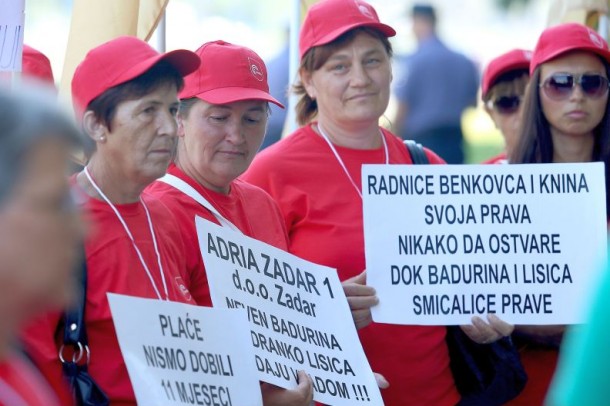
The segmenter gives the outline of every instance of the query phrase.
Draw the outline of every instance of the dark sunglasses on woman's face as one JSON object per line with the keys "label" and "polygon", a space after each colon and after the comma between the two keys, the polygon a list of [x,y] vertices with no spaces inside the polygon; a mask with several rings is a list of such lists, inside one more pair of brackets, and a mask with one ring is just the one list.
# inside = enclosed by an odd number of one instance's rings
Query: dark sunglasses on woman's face
{"label": "dark sunglasses on woman's face", "polygon": [[580,86],[584,95],[590,98],[596,99],[608,93],[609,83],[607,78],[598,74],[590,74],[574,75],[566,73],[556,73],[545,79],[540,86],[548,98],[559,101],[568,99],[572,93],[575,86],[578,85]]}
{"label": "dark sunglasses on woman's face", "polygon": [[499,113],[499,114],[506,115],[514,114],[519,108],[521,100],[520,96],[513,95],[509,96],[500,96],[493,100],[490,100],[490,107]]}

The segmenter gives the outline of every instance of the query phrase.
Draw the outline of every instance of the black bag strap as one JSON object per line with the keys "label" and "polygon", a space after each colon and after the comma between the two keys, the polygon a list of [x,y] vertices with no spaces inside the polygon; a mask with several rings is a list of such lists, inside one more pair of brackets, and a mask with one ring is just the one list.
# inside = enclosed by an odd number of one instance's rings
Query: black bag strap
{"label": "black bag strap", "polygon": [[[63,374],[72,390],[76,406],[109,406],[109,399],[102,389],[88,373],[88,367],[91,356],[87,338],[85,319],[85,309],[87,293],[87,269],[85,252],[83,247],[83,256],[78,277],[79,281],[79,290],[77,294],[77,299],[72,307],[64,311],[63,318],[63,341],[59,351],[59,357],[62,364]],[[65,359],[64,354],[65,347],[72,347],[71,359]]]}
{"label": "black bag strap", "polygon": [[[82,252],[83,256],[78,275],[78,282],[79,287],[76,300],[71,307],[65,310],[60,325],[63,321],[63,340],[59,350],[59,358],[63,364],[69,363],[82,364],[83,358],[86,356],[84,366],[88,365],[90,357],[90,353],[88,345],[88,340],[85,323],[85,310],[87,287],[87,270],[86,259],[83,246]],[[64,347],[72,347],[74,352],[70,360],[64,358]]]}
{"label": "black bag strap", "polygon": [[78,345],[78,343],[84,346],[88,344],[88,342],[84,320],[87,285],[87,271],[86,260],[83,258],[79,274],[79,288],[77,299],[72,307],[66,310],[64,314],[64,334],[63,343],[66,345]]}
{"label": "black bag strap", "polygon": [[422,145],[412,140],[404,140],[404,143],[407,149],[410,154],[413,164],[428,164],[430,163]]}

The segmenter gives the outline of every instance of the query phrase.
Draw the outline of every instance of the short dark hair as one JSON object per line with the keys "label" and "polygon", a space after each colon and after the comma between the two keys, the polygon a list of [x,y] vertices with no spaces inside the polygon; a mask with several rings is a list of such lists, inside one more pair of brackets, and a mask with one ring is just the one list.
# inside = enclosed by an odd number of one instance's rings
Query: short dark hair
{"label": "short dark hair", "polygon": [[[376,29],[365,27],[360,27],[348,31],[330,43],[323,45],[313,47],[306,52],[301,61],[300,67],[300,71],[313,72],[321,68],[335,51],[340,48],[351,43],[359,33],[365,33],[379,39],[383,45],[390,59],[393,54],[392,46],[387,37],[382,33]],[[317,102],[310,97],[307,93],[302,82],[300,80],[293,86],[292,90],[295,94],[300,96],[299,100],[296,106],[297,121],[299,125],[305,125],[317,115]]]}
{"label": "short dark hair", "polygon": [[428,21],[433,25],[435,25],[437,20],[436,14],[435,10],[433,6],[429,4],[415,4],[412,8],[411,12],[411,16],[415,18],[415,17],[424,19]]}
{"label": "short dark hair", "polygon": [[108,129],[111,130],[111,123],[115,115],[117,106],[121,103],[125,101],[138,99],[152,92],[161,86],[167,84],[172,84],[176,85],[177,89],[181,90],[184,84],[183,77],[175,67],[166,61],[162,60],[141,75],[129,81],[113,87],[109,89],[91,101],[86,109],[92,111],[97,118],[101,120]]}
{"label": "short dark hair", "polygon": [[529,79],[529,70],[525,69],[515,69],[507,72],[498,77],[491,85],[482,100],[486,103],[500,95],[512,95],[521,96],[525,93]]}

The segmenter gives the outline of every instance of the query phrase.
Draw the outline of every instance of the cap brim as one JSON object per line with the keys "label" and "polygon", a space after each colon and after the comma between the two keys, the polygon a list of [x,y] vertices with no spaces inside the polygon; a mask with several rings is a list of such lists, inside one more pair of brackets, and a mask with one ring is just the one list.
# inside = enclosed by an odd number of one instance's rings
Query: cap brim
{"label": "cap brim", "polygon": [[529,72],[530,62],[519,61],[505,66],[504,68],[496,73],[488,79],[487,85],[481,96],[483,100],[485,99],[490,90],[493,86],[498,78],[508,72],[518,70],[525,70]]}
{"label": "cap brim", "polygon": [[261,90],[241,87],[226,87],[211,90],[189,96],[183,97],[181,98],[194,97],[202,99],[202,100],[212,104],[226,104],[240,101],[251,100],[259,100],[273,103],[282,108],[286,107],[269,94]]}
{"label": "cap brim", "polygon": [[562,48],[557,50],[551,54],[547,55],[543,60],[537,61],[535,66],[533,63],[530,66],[530,75],[532,75],[535,69],[542,64],[552,60],[562,55],[572,52],[591,52],[596,54],[603,58],[606,62],[610,64],[610,51],[605,49],[593,46],[581,46],[577,47],[568,47]]}
{"label": "cap brim", "polygon": [[332,31],[322,37],[311,46],[318,46],[327,44],[333,41],[340,36],[350,30],[361,27],[366,27],[374,29],[379,31],[387,37],[392,37],[396,35],[396,31],[390,26],[382,23],[364,23],[361,22],[350,25],[343,26]]}
{"label": "cap brim", "polygon": [[144,60],[134,66],[122,75],[122,83],[126,82],[139,76],[161,61],[166,61],[172,65],[183,77],[195,71],[200,65],[200,60],[196,53],[186,50],[180,49],[157,55],[153,57]]}

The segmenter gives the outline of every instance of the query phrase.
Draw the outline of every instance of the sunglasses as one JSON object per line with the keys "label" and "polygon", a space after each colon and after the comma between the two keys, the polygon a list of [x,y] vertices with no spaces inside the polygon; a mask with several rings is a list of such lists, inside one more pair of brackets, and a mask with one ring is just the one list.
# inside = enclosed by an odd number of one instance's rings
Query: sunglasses
{"label": "sunglasses", "polygon": [[489,106],[500,114],[505,115],[510,115],[515,113],[519,108],[521,101],[521,96],[512,95],[510,96],[501,96],[493,100],[489,101],[490,105]]}
{"label": "sunglasses", "polygon": [[572,93],[575,86],[579,85],[582,90],[583,94],[590,98],[595,99],[606,95],[609,87],[608,79],[598,74],[590,74],[574,75],[566,73],[556,73],[547,78],[540,86],[543,90],[546,96],[550,99],[559,101],[568,99]]}

